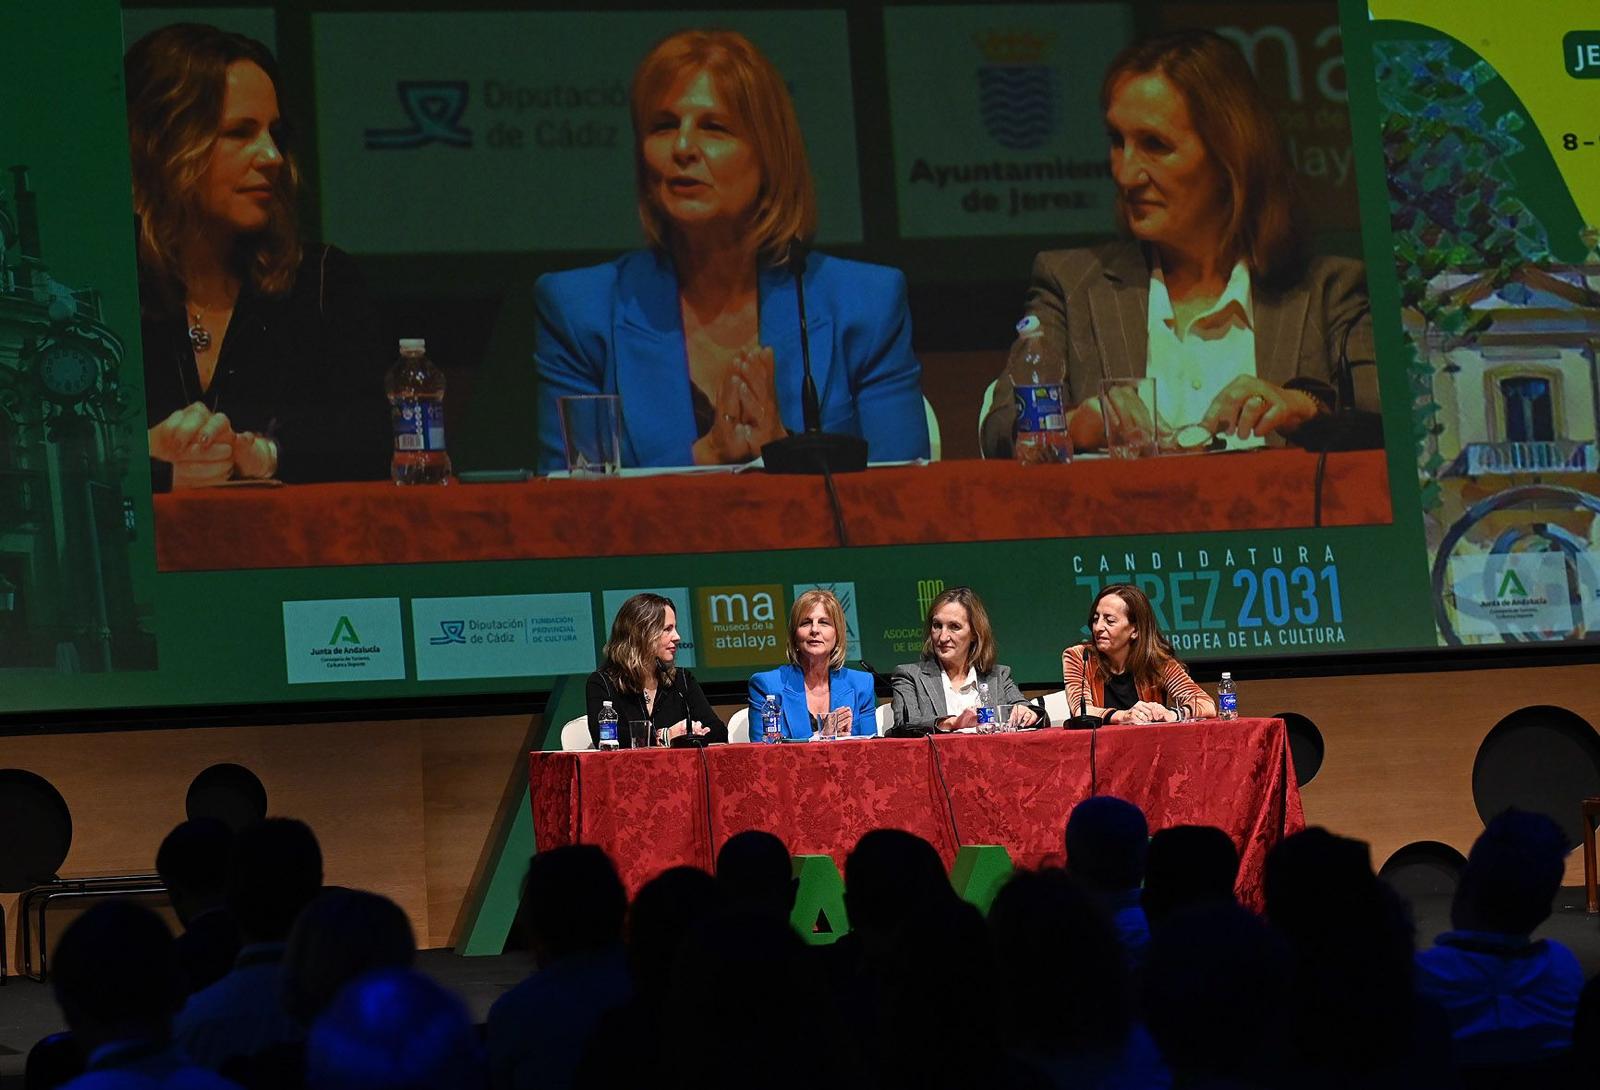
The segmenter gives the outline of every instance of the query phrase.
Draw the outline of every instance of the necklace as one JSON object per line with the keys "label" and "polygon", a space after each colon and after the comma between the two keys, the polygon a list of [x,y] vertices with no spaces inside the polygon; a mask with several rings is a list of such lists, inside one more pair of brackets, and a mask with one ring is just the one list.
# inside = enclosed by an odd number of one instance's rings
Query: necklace
{"label": "necklace", "polygon": [[186,331],[193,350],[198,354],[207,351],[213,342],[210,332],[202,323],[205,312],[204,308],[196,307],[193,322]]}

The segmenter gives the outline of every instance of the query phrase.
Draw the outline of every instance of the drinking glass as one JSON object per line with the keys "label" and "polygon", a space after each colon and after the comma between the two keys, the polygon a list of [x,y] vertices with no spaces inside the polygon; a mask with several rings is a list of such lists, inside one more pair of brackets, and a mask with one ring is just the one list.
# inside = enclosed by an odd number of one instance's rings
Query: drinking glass
{"label": "drinking glass", "polygon": [[1018,729],[1014,722],[1015,709],[1020,705],[1013,703],[1000,703],[996,710],[996,717],[993,730],[997,733],[1007,733],[1014,732]]}
{"label": "drinking glass", "polygon": [[1115,378],[1103,380],[1099,384],[1103,420],[1105,424],[1108,452],[1112,458],[1127,459],[1150,457],[1158,454],[1156,380],[1151,377],[1141,378]]}
{"label": "drinking glass", "polygon": [[650,720],[628,720],[629,735],[631,747],[637,749],[647,748],[650,744],[651,732],[651,725]]}
{"label": "drinking glass", "polygon": [[621,465],[620,424],[620,397],[616,395],[581,395],[559,397],[559,407],[569,473],[575,477],[618,475]]}

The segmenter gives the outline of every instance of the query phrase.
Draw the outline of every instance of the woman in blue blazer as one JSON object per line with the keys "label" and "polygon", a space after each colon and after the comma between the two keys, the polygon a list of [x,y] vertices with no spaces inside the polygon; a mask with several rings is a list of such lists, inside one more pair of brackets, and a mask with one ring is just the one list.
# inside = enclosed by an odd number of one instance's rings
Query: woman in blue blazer
{"label": "woman in blue blazer", "polygon": [[755,675],[749,681],[750,735],[753,742],[763,739],[762,714],[769,694],[778,697],[780,731],[785,738],[809,739],[820,730],[822,716],[832,715],[841,735],[873,736],[877,734],[873,678],[866,672],[844,668],[848,647],[844,612],[836,596],[828,590],[814,589],[800,594],[791,610],[787,653],[790,663]]}
{"label": "woman in blue blazer", "polygon": [[741,463],[757,457],[763,444],[802,429],[802,352],[795,277],[803,280],[812,370],[821,403],[821,429],[864,437],[873,462],[926,458],[930,445],[902,273],[806,251],[816,225],[815,197],[798,123],[783,78],[745,37],[730,31],[684,31],[663,41],[641,63],[631,88],[639,211],[650,246],[601,265],[546,275],[535,284],[541,472],[566,466],[559,405],[562,396],[609,394],[622,396],[622,464],[641,467]]}

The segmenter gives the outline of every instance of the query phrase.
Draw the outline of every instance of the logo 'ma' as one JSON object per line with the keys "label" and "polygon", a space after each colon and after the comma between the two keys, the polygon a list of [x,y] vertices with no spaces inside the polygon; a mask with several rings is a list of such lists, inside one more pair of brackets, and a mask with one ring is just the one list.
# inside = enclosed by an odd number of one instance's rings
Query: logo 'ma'
{"label": "logo 'ma'", "polygon": [[328,642],[328,646],[333,646],[341,643],[358,644],[362,641],[348,616],[341,616],[338,621]]}
{"label": "logo 'ma'", "polygon": [[1513,568],[1508,568],[1502,578],[1496,597],[1503,598],[1508,596],[1521,597],[1528,597],[1528,592]]}
{"label": "logo 'ma'", "polygon": [[766,592],[758,592],[752,595],[740,593],[723,593],[711,594],[708,598],[711,623],[716,624],[734,623],[744,624],[754,620],[771,623],[775,618],[775,605],[772,595]]}

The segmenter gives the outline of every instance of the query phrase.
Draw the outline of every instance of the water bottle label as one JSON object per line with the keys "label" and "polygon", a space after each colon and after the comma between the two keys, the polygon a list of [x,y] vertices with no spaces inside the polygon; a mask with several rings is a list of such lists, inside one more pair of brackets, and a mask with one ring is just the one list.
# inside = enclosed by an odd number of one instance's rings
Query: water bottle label
{"label": "water bottle label", "polygon": [[392,419],[396,451],[413,452],[445,451],[446,447],[445,439],[443,402],[438,400],[398,399],[392,403]]}
{"label": "water bottle label", "polygon": [[977,720],[979,724],[986,724],[991,723],[995,720],[996,714],[996,709],[992,707],[981,706],[976,709]]}
{"label": "water bottle label", "polygon": [[602,720],[599,725],[600,741],[605,742],[616,741],[618,736],[618,725],[616,721],[608,721]]}
{"label": "water bottle label", "polygon": [[1236,693],[1229,692],[1219,694],[1219,705],[1220,711],[1224,716],[1236,714],[1237,710],[1237,697]]}
{"label": "water bottle label", "polygon": [[1020,434],[1034,432],[1063,430],[1065,425],[1062,384],[1041,384],[1037,385],[1017,385],[1014,390],[1017,413],[1016,431]]}

